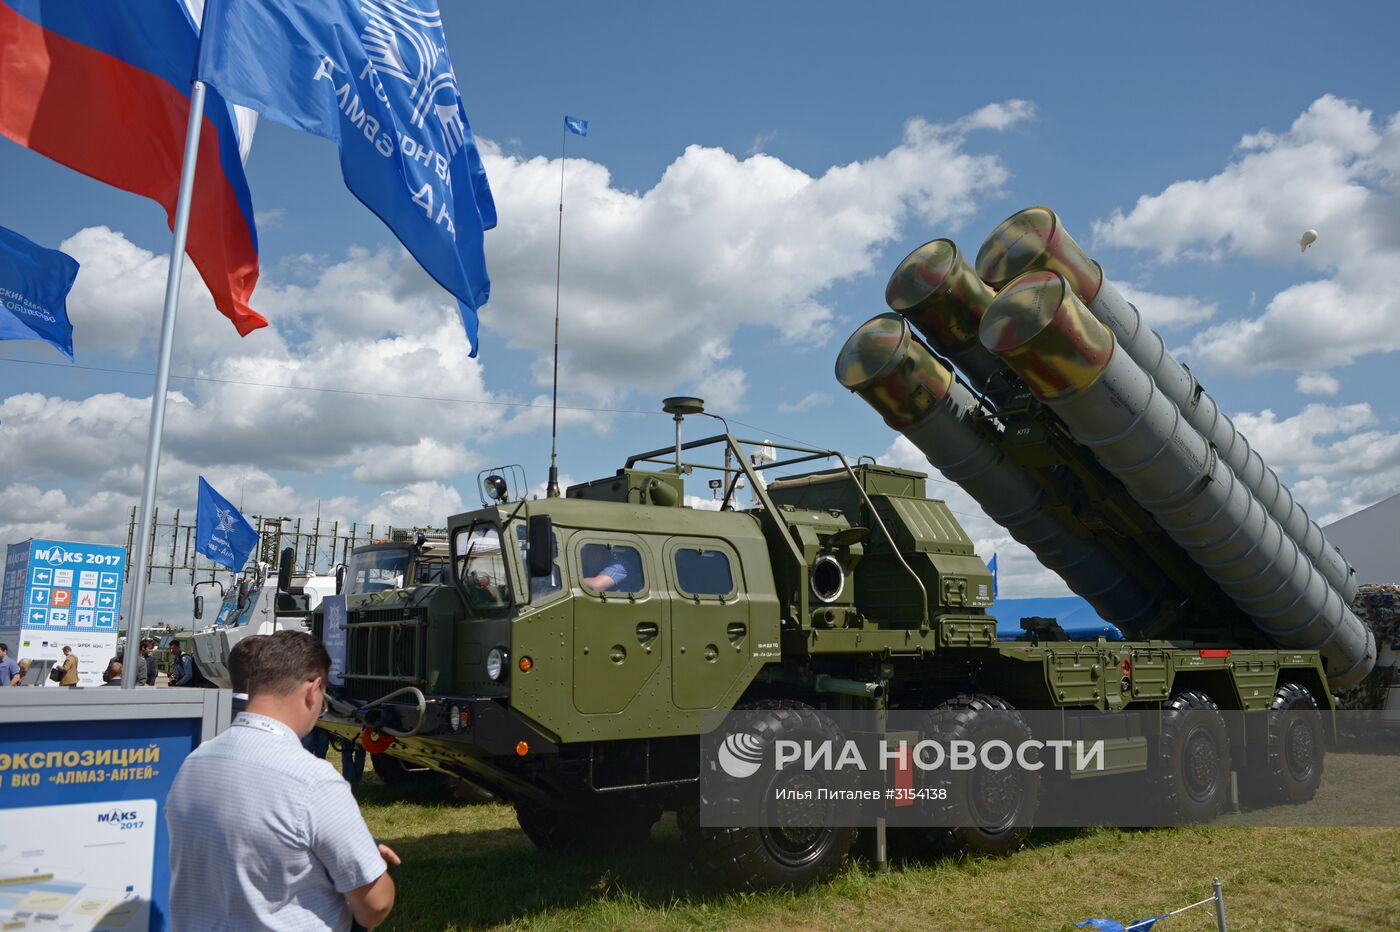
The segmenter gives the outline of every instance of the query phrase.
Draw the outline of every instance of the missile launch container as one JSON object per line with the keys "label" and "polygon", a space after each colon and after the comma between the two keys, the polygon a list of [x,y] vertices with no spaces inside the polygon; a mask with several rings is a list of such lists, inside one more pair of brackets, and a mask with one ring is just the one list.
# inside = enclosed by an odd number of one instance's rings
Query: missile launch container
{"label": "missile launch container", "polygon": [[[1089,710],[1106,740],[1107,777],[1147,770],[1156,801],[1182,819],[1208,819],[1225,806],[1232,770],[1253,775],[1260,802],[1307,800],[1319,783],[1333,689],[1360,680],[1374,663],[1375,643],[1345,605],[1350,569],[1203,392],[1044,208],[1033,209],[998,227],[974,270],[947,240],[933,241],[900,264],[886,294],[893,311],[865,323],[842,349],[835,373],[1040,559],[1129,639],[1068,642],[1033,624],[1021,639],[998,639],[990,573],[947,505],[927,497],[926,475],[811,448],[718,435],[682,443],[681,417],[703,411],[697,399],[667,399],[677,423],[676,445],[631,456],[614,475],[569,488],[564,496],[529,501],[497,475],[484,481],[483,508],[448,520],[449,579],[349,604],[343,678],[321,726],[410,762],[471,781],[514,803],[521,828],[542,849],[579,849],[639,843],[664,811],[675,811],[699,872],[728,886],[753,888],[810,883],[829,877],[847,858],[857,831],[840,825],[708,827],[696,817],[703,731],[730,709],[760,713],[768,739],[811,727],[811,710],[931,710],[965,723],[977,711]],[[976,822],[922,835],[938,849],[997,854],[1019,847],[1035,806],[1036,780],[971,777],[957,786]],[[705,468],[723,476],[724,507],[717,511],[685,506],[686,478]],[[741,475],[753,501],[733,506]],[[1259,710],[1254,726],[1224,710]],[[751,450],[775,448],[756,465]]]}

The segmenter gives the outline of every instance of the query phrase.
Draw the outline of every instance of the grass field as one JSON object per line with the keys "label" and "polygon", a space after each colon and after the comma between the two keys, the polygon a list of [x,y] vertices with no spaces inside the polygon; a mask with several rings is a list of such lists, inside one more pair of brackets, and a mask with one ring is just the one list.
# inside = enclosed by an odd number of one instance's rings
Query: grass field
{"label": "grass field", "polygon": [[[1400,929],[1400,829],[1356,828],[1312,829],[1242,828],[1045,830],[1035,833],[1026,849],[1006,859],[904,861],[881,873],[859,859],[833,883],[808,892],[735,896],[709,891],[691,879],[678,831],[669,816],[657,826],[650,843],[627,855],[602,860],[547,855],[537,851],[517,828],[511,807],[499,803],[460,807],[382,785],[370,773],[356,790],[371,830],[395,848],[405,862],[395,871],[399,900],[385,930],[441,930],[485,928],[700,929],[1071,929],[1071,922],[1091,916],[1110,916],[1125,922],[1176,908],[1209,896],[1212,875],[1223,880],[1230,930]],[[1161,932],[1216,929],[1208,905],[1158,925]]]}

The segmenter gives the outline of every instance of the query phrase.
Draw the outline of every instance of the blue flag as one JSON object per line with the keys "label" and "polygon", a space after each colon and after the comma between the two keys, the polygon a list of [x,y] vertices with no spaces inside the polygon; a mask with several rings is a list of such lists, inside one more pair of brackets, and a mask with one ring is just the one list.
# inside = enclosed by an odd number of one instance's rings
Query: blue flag
{"label": "blue flag", "polygon": [[997,599],[998,593],[998,573],[997,556],[995,553],[992,558],[987,564],[992,577],[992,598],[994,602]]}
{"label": "blue flag", "polygon": [[588,120],[570,116],[565,116],[564,120],[566,129],[570,132],[574,134],[586,137],[588,133]]}
{"label": "blue flag", "polygon": [[78,262],[63,252],[42,247],[17,233],[0,226],[0,340],[39,340],[49,343],[72,360],[74,356],[71,324],[67,318],[66,299],[79,269]]}
{"label": "blue flag", "polygon": [[202,476],[199,477],[195,551],[234,571],[239,571],[244,567],[259,541],[258,533],[236,508],[211,487]]}
{"label": "blue flag", "polygon": [[477,310],[488,301],[490,287],[484,253],[484,231],[496,225],[495,205],[447,51],[437,0],[208,0],[197,74],[230,101],[257,110],[263,116],[337,142],[344,180],[350,191],[386,223],[425,270],[456,297],[474,357],[477,352]]}

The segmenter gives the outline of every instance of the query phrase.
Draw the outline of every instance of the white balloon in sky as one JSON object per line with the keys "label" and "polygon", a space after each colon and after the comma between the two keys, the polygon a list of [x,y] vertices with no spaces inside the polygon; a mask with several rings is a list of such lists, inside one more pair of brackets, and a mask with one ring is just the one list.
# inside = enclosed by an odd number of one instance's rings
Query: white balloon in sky
{"label": "white balloon in sky", "polygon": [[1300,246],[1300,251],[1304,251],[1317,240],[1318,236],[1317,231],[1313,229],[1307,229],[1298,242]]}

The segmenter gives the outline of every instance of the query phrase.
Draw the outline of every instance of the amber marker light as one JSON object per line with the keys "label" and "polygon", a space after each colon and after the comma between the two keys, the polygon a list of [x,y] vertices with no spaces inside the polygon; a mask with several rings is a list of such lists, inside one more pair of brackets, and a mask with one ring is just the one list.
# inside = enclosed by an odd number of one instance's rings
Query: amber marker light
{"label": "amber marker light", "polygon": [[522,757],[527,756],[529,749],[528,743],[522,739],[516,744],[515,749],[517,756]]}
{"label": "amber marker light", "polygon": [[533,660],[528,656],[523,656],[518,663],[519,670],[523,673],[529,672],[533,666]]}

